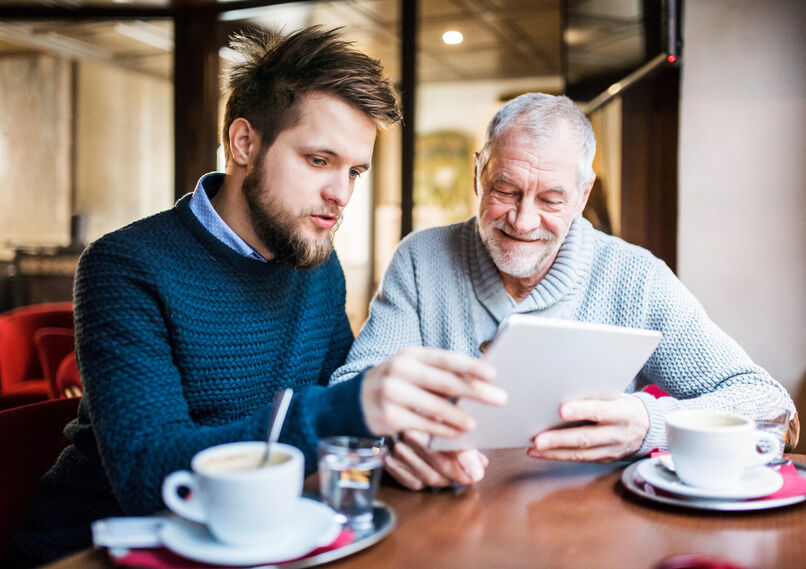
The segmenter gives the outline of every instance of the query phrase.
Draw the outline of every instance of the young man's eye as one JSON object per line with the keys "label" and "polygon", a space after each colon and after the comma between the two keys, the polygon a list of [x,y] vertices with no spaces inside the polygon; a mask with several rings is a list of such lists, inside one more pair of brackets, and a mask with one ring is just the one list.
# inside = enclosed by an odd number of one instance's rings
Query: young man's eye
{"label": "young man's eye", "polygon": [[362,173],[363,172],[356,169],[351,169],[349,174],[352,179],[357,179]]}
{"label": "young man's eye", "polygon": [[315,156],[311,156],[309,159],[312,164],[316,166],[324,166],[327,162],[323,159]]}

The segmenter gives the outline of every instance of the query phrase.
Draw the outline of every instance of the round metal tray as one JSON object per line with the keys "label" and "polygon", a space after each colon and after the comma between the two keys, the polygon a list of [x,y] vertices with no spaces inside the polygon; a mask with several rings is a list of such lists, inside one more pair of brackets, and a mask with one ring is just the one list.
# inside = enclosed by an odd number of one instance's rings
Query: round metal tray
{"label": "round metal tray", "polygon": [[387,504],[376,500],[373,504],[373,527],[366,531],[356,534],[352,542],[341,547],[323,552],[319,554],[285,563],[255,566],[253,569],[269,568],[296,569],[311,567],[331,562],[353,554],[369,547],[380,541],[393,530],[396,524],[396,516],[393,510]]}

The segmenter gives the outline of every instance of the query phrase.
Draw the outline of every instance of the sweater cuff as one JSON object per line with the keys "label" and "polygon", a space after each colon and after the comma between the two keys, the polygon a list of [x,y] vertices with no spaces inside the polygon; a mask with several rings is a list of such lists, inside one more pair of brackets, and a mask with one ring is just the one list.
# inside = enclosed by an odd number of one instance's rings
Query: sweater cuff
{"label": "sweater cuff", "polygon": [[361,386],[363,381],[363,373],[349,380],[328,387],[318,386],[311,386],[296,394],[292,402],[292,408],[280,439],[301,449],[305,457],[305,465],[306,475],[313,473],[317,467],[317,450],[319,438],[342,435],[353,436],[372,436],[365,423],[360,401]]}
{"label": "sweater cuff", "polygon": [[333,384],[322,390],[321,396],[318,407],[314,414],[315,418],[314,424],[318,438],[343,435],[361,437],[369,437],[373,436],[366,425],[361,404],[361,390],[365,374],[361,373],[346,381]]}
{"label": "sweater cuff", "polygon": [[635,458],[645,456],[655,449],[664,450],[668,450],[668,445],[666,433],[666,416],[679,408],[679,401],[671,396],[667,396],[656,398],[650,394],[641,392],[631,394],[639,398],[645,407],[649,418],[649,428],[642,445],[638,451],[632,456]]}

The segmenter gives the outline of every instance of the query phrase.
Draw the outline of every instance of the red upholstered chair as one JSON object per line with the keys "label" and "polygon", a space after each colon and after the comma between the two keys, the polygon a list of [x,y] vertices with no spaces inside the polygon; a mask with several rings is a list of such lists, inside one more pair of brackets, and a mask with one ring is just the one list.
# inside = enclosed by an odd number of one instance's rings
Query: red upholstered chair
{"label": "red upholstered chair", "polygon": [[0,411],[0,559],[4,558],[10,537],[24,522],[28,507],[37,483],[46,471],[53,465],[59,454],[68,443],[63,434],[63,429],[68,422],[77,416],[79,398],[46,401]]}
{"label": "red upholstered chair", "polygon": [[73,318],[72,303],[66,302],[32,305],[13,309],[0,315],[0,409],[47,399],[51,393],[44,376],[34,342],[34,335],[39,328],[48,327],[73,328]]}
{"label": "red upholstered chair", "polygon": [[75,356],[75,351],[73,351],[61,362],[56,374],[56,388],[61,397],[80,397],[83,393],[83,386]]}
{"label": "red upholstered chair", "polygon": [[43,373],[49,387],[51,400],[65,396],[57,385],[57,370],[64,359],[75,350],[74,337],[74,330],[70,328],[45,327],[36,331],[34,335],[34,341]]}

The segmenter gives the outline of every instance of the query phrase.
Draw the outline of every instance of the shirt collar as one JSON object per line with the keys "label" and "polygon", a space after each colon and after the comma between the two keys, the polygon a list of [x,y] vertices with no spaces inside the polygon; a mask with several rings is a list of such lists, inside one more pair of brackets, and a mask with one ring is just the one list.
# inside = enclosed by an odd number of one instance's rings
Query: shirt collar
{"label": "shirt collar", "polygon": [[252,258],[264,262],[268,261],[235,232],[220,216],[213,206],[210,200],[219,190],[224,180],[224,174],[220,172],[212,172],[201,177],[197,183],[189,204],[191,210],[205,229],[220,241],[243,256]]}

